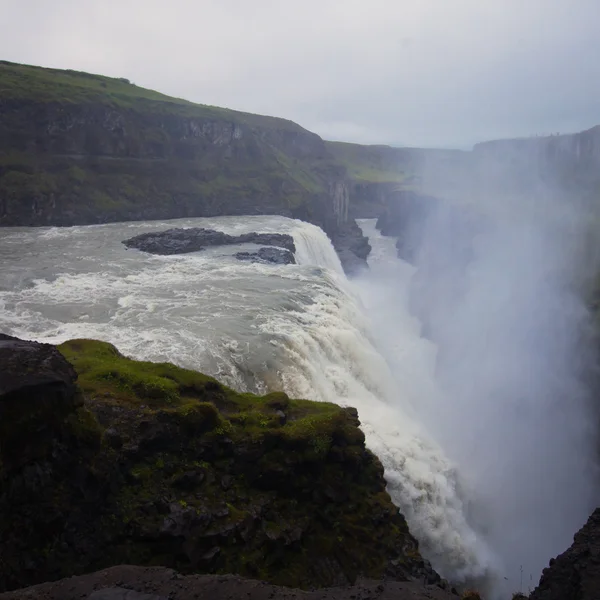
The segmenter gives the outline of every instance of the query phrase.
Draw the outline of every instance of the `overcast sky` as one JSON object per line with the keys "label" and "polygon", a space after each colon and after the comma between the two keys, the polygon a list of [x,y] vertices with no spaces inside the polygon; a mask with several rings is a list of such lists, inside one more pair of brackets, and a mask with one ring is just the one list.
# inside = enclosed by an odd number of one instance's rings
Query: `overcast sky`
{"label": "overcast sky", "polygon": [[480,140],[533,134],[578,131],[600,123],[600,0],[91,0],[0,0],[0,58],[45,66],[75,69],[128,78],[137,84],[197,102],[289,118],[328,139],[399,145],[466,147]]}

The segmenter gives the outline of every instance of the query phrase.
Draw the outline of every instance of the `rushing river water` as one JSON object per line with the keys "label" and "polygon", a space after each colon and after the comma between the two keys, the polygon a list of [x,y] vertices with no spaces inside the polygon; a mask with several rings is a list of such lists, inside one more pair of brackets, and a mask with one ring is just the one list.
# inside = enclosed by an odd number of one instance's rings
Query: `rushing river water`
{"label": "rushing river water", "polygon": [[[349,282],[326,235],[314,225],[281,217],[220,218],[124,223],[66,228],[20,228],[0,230],[0,331],[21,337],[53,343],[84,337],[110,341],[123,353],[138,359],[171,362],[210,374],[238,390],[261,392],[283,390],[294,397],[331,401],[357,407],[369,446],[384,464],[389,493],[406,517],[425,554],[444,576],[457,580],[479,580],[499,591],[507,574],[514,583],[518,573],[506,572],[507,558],[484,523],[488,504],[477,505],[458,469],[431,433],[436,430],[435,416],[445,400],[436,377],[436,346],[421,336],[421,325],[409,312],[409,291],[414,268],[396,258],[394,239],[381,237],[371,219],[359,222],[374,248],[369,259],[370,271]],[[296,265],[253,264],[236,260],[233,254],[252,245],[211,248],[203,252],[177,256],[156,256],[125,248],[120,241],[141,233],[175,227],[209,227],[235,235],[251,231],[289,233],[296,242]],[[536,557],[531,570],[550,556]]]}

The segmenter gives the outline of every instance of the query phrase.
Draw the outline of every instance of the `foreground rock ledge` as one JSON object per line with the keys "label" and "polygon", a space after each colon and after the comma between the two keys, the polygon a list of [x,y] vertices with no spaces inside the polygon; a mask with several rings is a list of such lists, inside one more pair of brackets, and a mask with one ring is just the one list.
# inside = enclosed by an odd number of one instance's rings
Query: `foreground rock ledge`
{"label": "foreground rock ledge", "polygon": [[172,570],[158,567],[152,568],[129,566],[117,566],[99,572],[40,585],[17,591],[0,594],[0,600],[195,600],[199,598],[215,600],[245,599],[250,600],[346,600],[350,598],[361,600],[376,598],[380,600],[457,600],[457,596],[438,587],[416,582],[405,582],[360,580],[352,587],[328,588],[309,592],[271,585],[264,582],[228,575],[200,575],[182,576]]}
{"label": "foreground rock ledge", "polygon": [[160,565],[186,573],[235,574],[291,587],[306,588],[353,584],[358,577],[440,583],[440,578],[419,554],[418,545],[386,491],[382,465],[366,447],[356,411],[328,403],[292,400],[280,392],[261,397],[237,393],[209,377],[171,365],[133,361],[123,356],[109,343],[75,339],[58,347],[4,337],[0,346],[4,368],[0,398],[0,592],[123,564]]}

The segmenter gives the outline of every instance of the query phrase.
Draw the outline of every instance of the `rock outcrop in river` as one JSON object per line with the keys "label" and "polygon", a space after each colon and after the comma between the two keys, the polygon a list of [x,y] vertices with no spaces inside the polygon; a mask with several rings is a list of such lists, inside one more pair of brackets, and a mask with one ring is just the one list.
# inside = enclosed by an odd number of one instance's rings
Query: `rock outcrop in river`
{"label": "rock outcrop in river", "polygon": [[282,248],[292,253],[296,251],[292,236],[286,234],[270,233],[257,233],[253,232],[236,236],[232,236],[219,231],[201,228],[176,228],[163,231],[145,233],[123,241],[124,246],[155,254],[164,255],[180,254],[200,251],[209,246],[231,245],[247,243],[262,244]]}
{"label": "rock outcrop in river", "polygon": [[237,393],[209,377],[168,364],[145,363],[127,359],[108,343],[76,339],[58,347],[2,336],[0,343],[0,555],[0,590],[8,590],[120,564],[161,565],[187,573],[232,573],[281,585],[305,588],[353,584],[358,576],[440,583],[440,578],[419,554],[418,545],[386,491],[381,463],[366,447],[356,411],[333,404],[290,399],[282,392],[261,397]]}
{"label": "rock outcrop in river", "polygon": [[239,252],[235,254],[235,258],[242,261],[256,262],[278,264],[295,264],[295,259],[293,254],[287,250],[276,248],[261,248],[256,252]]}

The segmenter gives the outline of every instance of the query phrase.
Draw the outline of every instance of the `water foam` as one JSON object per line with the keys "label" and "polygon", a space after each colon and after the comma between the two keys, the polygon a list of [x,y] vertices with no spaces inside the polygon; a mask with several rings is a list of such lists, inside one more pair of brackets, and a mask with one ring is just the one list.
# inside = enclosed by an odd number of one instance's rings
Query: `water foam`
{"label": "water foam", "polygon": [[[322,277],[327,286],[314,295],[300,311],[272,314],[261,329],[279,349],[284,360],[278,372],[280,388],[293,396],[333,402],[358,409],[367,444],[383,462],[389,493],[407,518],[411,530],[420,541],[424,553],[441,573],[455,580],[491,579],[497,575],[497,561],[485,543],[467,521],[456,468],[416,420],[416,405],[429,401],[426,396],[437,393],[432,373],[420,365],[420,369],[407,368],[401,361],[418,347],[432,369],[434,361],[431,345],[420,337],[418,325],[406,309],[406,321],[409,325],[388,349],[389,355],[384,357],[372,335],[372,325],[360,303],[369,297],[366,290],[374,291],[366,282],[358,280],[352,287],[339,285],[336,275],[326,270]],[[314,255],[325,254],[325,248]]]}
{"label": "water foam", "polygon": [[[210,373],[237,389],[260,391],[283,389],[291,395],[357,407],[369,447],[381,458],[392,498],[406,516],[425,553],[441,573],[455,580],[490,576],[496,564],[488,548],[467,521],[457,469],[419,423],[416,415],[427,405],[435,406],[435,347],[420,337],[419,323],[409,315],[404,283],[392,290],[399,308],[394,319],[389,319],[379,301],[390,292],[377,277],[348,283],[333,247],[324,232],[313,225],[287,218],[193,219],[167,223],[113,224],[51,233],[29,230],[23,239],[33,248],[45,248],[30,261],[45,274],[0,291],[0,327],[14,335],[55,343],[80,336],[112,341],[123,353],[139,359],[171,362]],[[137,232],[168,226],[207,226],[230,232],[260,231],[290,233],[295,238],[297,265],[268,265],[241,263],[232,257],[210,252],[161,258],[123,249],[119,241]],[[411,268],[397,261],[403,283],[411,278]],[[387,336],[374,338],[374,330],[388,332]],[[373,257],[384,251],[375,243]]]}
{"label": "water foam", "polygon": [[343,277],[344,275],[340,260],[329,239],[322,229],[312,224],[301,221],[295,221],[296,225],[290,232],[294,239],[296,250],[295,256],[298,264],[303,265],[309,265],[323,267]]}

